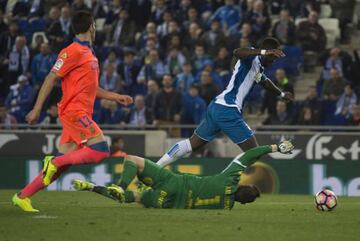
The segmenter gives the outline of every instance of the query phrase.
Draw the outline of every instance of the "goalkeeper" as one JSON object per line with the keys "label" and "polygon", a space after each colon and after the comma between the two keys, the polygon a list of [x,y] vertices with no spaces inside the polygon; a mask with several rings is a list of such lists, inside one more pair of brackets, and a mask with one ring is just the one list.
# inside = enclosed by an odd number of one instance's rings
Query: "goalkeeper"
{"label": "goalkeeper", "polygon": [[[291,142],[284,141],[278,144],[260,146],[249,150],[237,156],[220,174],[202,177],[190,174],[182,174],[174,173],[157,165],[151,161],[140,157],[128,155],[124,160],[124,169],[118,186],[112,185],[108,187],[98,186],[88,182],[77,180],[73,180],[73,185],[76,190],[89,191],[95,192],[123,203],[128,203],[137,202],[142,204],[146,207],[161,208],[211,209],[232,209],[235,201],[244,204],[252,202],[261,194],[255,185],[239,185],[241,172],[251,165],[260,157],[265,154],[273,152],[290,153],[294,148]],[[136,176],[144,185],[135,191],[126,190],[128,186]]]}

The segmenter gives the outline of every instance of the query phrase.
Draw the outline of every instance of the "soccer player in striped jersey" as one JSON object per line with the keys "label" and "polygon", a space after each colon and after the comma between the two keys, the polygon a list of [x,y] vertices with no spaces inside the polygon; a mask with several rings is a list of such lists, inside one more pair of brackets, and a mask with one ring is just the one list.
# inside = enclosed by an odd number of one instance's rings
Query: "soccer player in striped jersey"
{"label": "soccer player in striped jersey", "polygon": [[285,56],[280,48],[280,44],[278,40],[272,37],[268,37],[263,39],[260,45],[260,49],[248,48],[243,48],[235,49],[233,53],[237,61],[235,65],[231,79],[226,89],[211,102],[208,107],[205,119],[200,124],[190,138],[177,143],[166,153],[161,158],[157,163],[159,166],[165,166],[190,153],[195,151],[214,139],[217,134],[222,131],[236,144],[244,151],[258,146],[254,133],[243,119],[242,115],[243,107],[251,91],[256,84],[260,84],[264,88],[285,101],[292,101],[293,97],[291,93],[287,92],[282,92],[264,73],[264,67],[271,65],[277,59]]}

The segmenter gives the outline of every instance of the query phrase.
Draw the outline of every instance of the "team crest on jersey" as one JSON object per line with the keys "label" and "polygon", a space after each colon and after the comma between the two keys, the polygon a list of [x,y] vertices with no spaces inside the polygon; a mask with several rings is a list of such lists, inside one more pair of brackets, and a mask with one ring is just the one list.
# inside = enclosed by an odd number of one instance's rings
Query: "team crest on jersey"
{"label": "team crest on jersey", "polygon": [[64,63],[65,62],[61,59],[58,59],[55,64],[54,67],[55,70],[60,70]]}
{"label": "team crest on jersey", "polygon": [[257,81],[255,82],[259,82],[261,79],[261,74],[259,71],[255,76],[254,79]]}
{"label": "team crest on jersey", "polygon": [[63,53],[60,57],[64,59],[66,59],[68,57],[67,53]]}

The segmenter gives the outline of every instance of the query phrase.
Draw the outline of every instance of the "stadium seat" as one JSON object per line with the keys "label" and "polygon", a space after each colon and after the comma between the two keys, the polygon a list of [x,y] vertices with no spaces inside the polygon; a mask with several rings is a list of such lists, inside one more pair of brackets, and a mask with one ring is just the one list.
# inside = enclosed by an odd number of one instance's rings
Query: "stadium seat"
{"label": "stadium seat", "polygon": [[321,8],[320,11],[320,18],[330,18],[332,15],[332,10],[330,5],[328,4],[321,4],[320,7]]}
{"label": "stadium seat", "polygon": [[339,20],[335,18],[321,18],[323,19],[319,19],[319,23],[324,29],[326,33],[327,39],[327,48],[331,48],[334,47],[337,41],[340,37],[340,31],[339,24]]}
{"label": "stadium seat", "polygon": [[105,18],[99,18],[97,19],[96,20],[96,27],[97,31],[102,31],[106,20]]}

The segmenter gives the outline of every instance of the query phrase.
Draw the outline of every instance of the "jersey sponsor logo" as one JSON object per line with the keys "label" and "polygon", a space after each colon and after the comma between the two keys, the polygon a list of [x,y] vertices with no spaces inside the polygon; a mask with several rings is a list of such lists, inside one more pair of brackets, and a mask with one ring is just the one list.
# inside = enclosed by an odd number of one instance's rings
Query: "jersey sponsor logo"
{"label": "jersey sponsor logo", "polygon": [[66,52],[64,53],[60,56],[60,58],[65,59],[68,57],[67,53]]}
{"label": "jersey sponsor logo", "polygon": [[55,64],[53,68],[56,70],[60,70],[64,63],[65,62],[61,59],[58,59]]}

